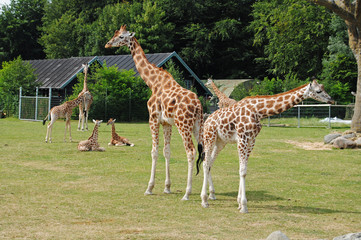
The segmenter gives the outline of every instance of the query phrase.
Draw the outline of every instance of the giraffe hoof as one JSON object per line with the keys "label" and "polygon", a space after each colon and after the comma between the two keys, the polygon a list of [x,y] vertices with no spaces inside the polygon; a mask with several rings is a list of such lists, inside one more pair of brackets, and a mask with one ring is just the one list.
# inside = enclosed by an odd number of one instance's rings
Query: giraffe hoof
{"label": "giraffe hoof", "polygon": [[248,208],[246,207],[242,207],[240,211],[240,213],[248,213]]}
{"label": "giraffe hoof", "polygon": [[171,194],[171,192],[169,188],[165,188],[164,191],[165,194]]}
{"label": "giraffe hoof", "polygon": [[144,194],[145,195],[152,195],[153,193],[151,191],[147,190]]}
{"label": "giraffe hoof", "polygon": [[209,206],[208,202],[202,202],[202,204],[201,204],[203,208],[208,208]]}
{"label": "giraffe hoof", "polygon": [[216,197],[214,193],[212,193],[209,195],[209,199],[212,200],[216,200]]}
{"label": "giraffe hoof", "polygon": [[186,195],[180,200],[185,201],[189,200],[189,199],[188,195]]}

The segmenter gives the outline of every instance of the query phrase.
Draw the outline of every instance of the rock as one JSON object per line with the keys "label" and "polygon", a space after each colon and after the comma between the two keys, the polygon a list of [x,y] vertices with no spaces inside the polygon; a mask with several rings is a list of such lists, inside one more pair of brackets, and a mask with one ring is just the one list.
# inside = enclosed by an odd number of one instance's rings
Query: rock
{"label": "rock", "polygon": [[332,133],[334,134],[329,134],[325,136],[324,137],[324,143],[326,144],[330,144],[332,140],[336,139],[336,138],[341,136],[341,134],[337,133]]}
{"label": "rock", "polygon": [[354,133],[349,133],[351,134],[346,134],[342,136],[347,139],[355,138],[356,136],[356,134]]}
{"label": "rock", "polygon": [[272,233],[265,239],[268,240],[290,240],[285,234],[280,231],[276,231]]}
{"label": "rock", "polygon": [[350,130],[346,130],[346,131],[342,133],[343,136],[351,134],[355,134],[356,137],[356,133],[354,131]]}
{"label": "rock", "polygon": [[354,148],[356,147],[356,142],[346,139],[343,137],[338,137],[338,138],[334,140],[333,145],[333,147],[341,149]]}
{"label": "rock", "polygon": [[341,236],[339,236],[332,239],[334,240],[361,240],[361,232],[357,233],[352,233]]}
{"label": "rock", "polygon": [[360,148],[361,148],[361,137],[360,137],[358,138],[357,138],[355,142],[357,147]]}

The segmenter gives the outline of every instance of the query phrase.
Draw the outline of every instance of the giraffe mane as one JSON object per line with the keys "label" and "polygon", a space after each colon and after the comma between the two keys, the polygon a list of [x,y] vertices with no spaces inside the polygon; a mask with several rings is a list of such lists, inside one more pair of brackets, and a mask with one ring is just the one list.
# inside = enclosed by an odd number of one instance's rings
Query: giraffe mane
{"label": "giraffe mane", "polygon": [[295,88],[285,92],[276,94],[274,95],[265,95],[249,96],[244,99],[253,98],[260,98],[258,97],[266,98],[270,98],[277,97],[282,95],[291,93],[299,90],[300,89],[301,89],[308,85],[310,83],[306,83],[308,84],[305,84],[301,86]]}

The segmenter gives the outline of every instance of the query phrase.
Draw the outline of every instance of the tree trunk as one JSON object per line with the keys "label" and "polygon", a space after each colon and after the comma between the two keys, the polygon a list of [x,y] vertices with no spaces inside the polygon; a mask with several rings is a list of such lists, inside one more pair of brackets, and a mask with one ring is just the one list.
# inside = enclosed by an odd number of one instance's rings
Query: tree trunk
{"label": "tree trunk", "polygon": [[359,56],[356,57],[357,61],[358,68],[357,87],[356,98],[355,102],[354,113],[352,118],[351,129],[352,130],[356,132],[361,133],[361,57],[359,53]]}

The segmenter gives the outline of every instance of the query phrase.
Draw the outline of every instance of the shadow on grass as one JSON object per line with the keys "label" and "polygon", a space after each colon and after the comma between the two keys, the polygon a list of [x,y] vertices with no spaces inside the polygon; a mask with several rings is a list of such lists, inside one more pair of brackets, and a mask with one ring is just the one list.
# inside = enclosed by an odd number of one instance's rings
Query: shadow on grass
{"label": "shadow on grass", "polygon": [[[246,195],[247,199],[252,199],[252,201],[279,201],[284,200],[286,199],[276,196],[274,196],[269,194],[265,191],[246,191]],[[216,196],[221,196],[232,197],[237,198],[238,192],[234,191],[235,192],[217,193],[216,191]]]}

